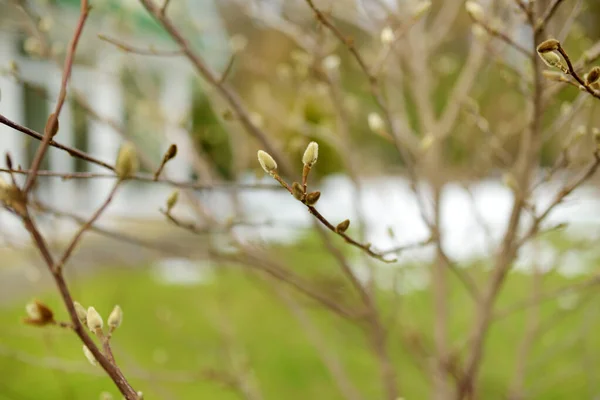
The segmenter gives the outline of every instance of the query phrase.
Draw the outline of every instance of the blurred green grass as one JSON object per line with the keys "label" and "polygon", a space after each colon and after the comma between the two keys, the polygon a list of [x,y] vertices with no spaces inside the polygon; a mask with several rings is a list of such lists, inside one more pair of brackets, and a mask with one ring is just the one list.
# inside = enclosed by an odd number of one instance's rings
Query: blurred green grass
{"label": "blurred green grass", "polygon": [[[232,391],[202,378],[200,372],[207,369],[231,371],[227,343],[220,327],[223,321],[231,325],[235,344],[244,350],[265,399],[343,399],[318,354],[297,321],[268,284],[242,268],[219,268],[209,282],[196,285],[166,285],[158,279],[150,266],[128,269],[105,266],[92,277],[70,281],[74,297],[86,306],[94,305],[105,318],[116,303],[124,309],[124,322],[113,337],[114,350],[118,361],[136,389],[143,391],[147,399],[209,399],[224,400],[238,398]],[[89,365],[82,354],[81,345],[74,335],[66,330],[25,326],[20,322],[27,299],[16,299],[9,307],[0,310],[0,399],[95,399],[105,390],[119,398],[116,388],[100,369]],[[600,323],[596,299],[583,293],[578,299],[580,306],[568,311],[557,298],[543,302],[540,307],[541,331],[532,344],[525,384],[533,390],[527,398],[538,399],[588,398],[591,390],[597,389],[589,363],[600,356],[600,340],[597,333]],[[429,290],[420,290],[398,297],[390,291],[381,291],[377,296],[386,320],[395,319],[389,344],[402,393],[406,399],[429,399],[430,378],[413,364],[410,350],[401,338],[420,331],[420,342],[431,347],[433,326],[432,299]],[[325,311],[301,295],[293,294],[323,333],[329,346],[337,353],[353,383],[366,399],[383,398],[377,365],[359,328]],[[494,323],[487,342],[481,380],[484,399],[504,399],[513,376],[516,358],[529,314],[529,310],[520,310]],[[272,254],[284,258],[294,271],[316,281],[341,278],[334,260],[311,239],[295,246],[272,248]],[[473,318],[473,301],[455,279],[451,278],[449,332],[454,343],[465,343]],[[531,295],[532,276],[513,272],[498,301],[497,308],[502,309],[525,300]],[[586,278],[568,279],[550,272],[543,279],[543,291],[549,291]],[[66,312],[53,290],[38,297],[53,308],[60,319],[66,319]],[[490,269],[474,264],[468,267],[476,282],[483,284]],[[428,265],[406,265],[399,279]]]}

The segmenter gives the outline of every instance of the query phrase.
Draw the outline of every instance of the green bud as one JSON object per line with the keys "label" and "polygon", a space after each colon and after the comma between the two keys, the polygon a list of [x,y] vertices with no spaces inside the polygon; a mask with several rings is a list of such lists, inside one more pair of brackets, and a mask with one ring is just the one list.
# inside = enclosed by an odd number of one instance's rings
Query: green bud
{"label": "green bud", "polygon": [[179,191],[176,190],[172,192],[167,199],[166,203],[167,207],[167,212],[170,212],[174,207],[177,204],[179,195]]}
{"label": "green bud", "polygon": [[350,221],[351,220],[347,219],[338,224],[336,227],[336,232],[341,233],[342,233],[346,232],[349,227],[350,223]]}
{"label": "green bud", "polygon": [[125,142],[121,147],[118,154],[116,164],[115,171],[120,179],[126,179],[135,175],[139,167],[139,163],[136,150],[134,145],[130,142]]}
{"label": "green bud", "polygon": [[536,49],[538,53],[542,53],[551,52],[556,50],[560,47],[560,43],[558,40],[554,39],[548,39],[539,44]]}
{"label": "green bud", "polygon": [[296,199],[301,201],[304,195],[304,193],[303,188],[301,184],[297,182],[293,182],[292,187],[292,194]]}
{"label": "green bud", "polygon": [[259,150],[257,154],[259,162],[264,171],[270,174],[274,173],[277,169],[277,164],[270,154],[262,150]]}
{"label": "green bud", "polygon": [[312,206],[317,203],[318,199],[319,200],[321,193],[318,191],[317,191],[309,193],[306,197],[306,201],[305,199],[307,205]]}
{"label": "green bud", "polygon": [[590,70],[586,76],[586,85],[590,85],[597,82],[600,78],[600,67],[596,66]]}
{"label": "green bud", "polygon": [[302,160],[303,164],[310,167],[316,163],[318,158],[318,145],[317,143],[313,141],[314,142],[310,142],[305,151]]}

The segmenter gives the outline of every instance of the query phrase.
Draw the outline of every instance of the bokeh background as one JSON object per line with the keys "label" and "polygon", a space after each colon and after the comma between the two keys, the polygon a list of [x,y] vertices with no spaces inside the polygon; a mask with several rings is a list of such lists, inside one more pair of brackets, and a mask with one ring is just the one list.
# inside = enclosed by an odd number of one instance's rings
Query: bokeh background
{"label": "bokeh background", "polygon": [[[178,156],[166,165],[165,177],[199,186],[181,196],[174,213],[203,231],[196,235],[169,222],[160,211],[173,188],[160,182],[128,182],[70,261],[66,272],[75,299],[107,316],[116,303],[124,309],[124,322],[113,338],[115,357],[135,387],[151,399],[235,399],[250,386],[265,399],[345,399],[322,360],[323,354],[334,354],[362,399],[384,398],[374,358],[361,331],[265,273],[262,259],[274,260],[341,304],[351,301],[348,284],[340,278],[335,254],[324,242],[307,210],[261,171],[255,155],[261,144],[246,133],[226,102],[196,71],[166,34],[137,1],[95,0],[79,47],[66,109],[61,116],[60,141],[113,164],[120,144],[127,139],[137,144],[143,172],[153,173],[170,143],[178,143]],[[331,221],[353,220],[350,232],[382,251],[424,240],[428,234],[403,161],[388,137],[369,125],[370,114],[379,112],[365,76],[345,46],[319,25],[304,0],[172,0],[168,13],[194,49],[219,76],[226,72],[226,82],[245,102],[252,122],[266,131],[298,172],[288,180],[299,180],[302,154],[310,140],[319,142],[320,156],[309,182],[322,192],[319,209]],[[490,274],[490,261],[506,228],[513,195],[501,176],[514,160],[527,119],[528,64],[522,54],[494,39],[480,45],[479,62],[470,52],[478,39],[461,1],[433,0],[430,12],[409,27],[385,65],[385,92],[394,108],[400,108],[417,144],[428,143],[427,121],[423,121],[413,83],[429,79],[431,109],[435,118],[455,102],[461,102],[441,150],[442,165],[434,176],[444,182],[440,224],[445,252],[483,286]],[[522,248],[496,306],[499,315],[490,332],[481,379],[482,399],[507,399],[513,382],[523,379],[524,399],[599,399],[600,307],[596,297],[600,195],[594,178],[551,213],[548,225],[567,224],[565,229],[550,231]],[[87,363],[76,337],[65,329],[32,327],[22,323],[25,303],[36,297],[52,307],[59,318],[68,319],[48,273],[19,220],[2,209],[0,219],[0,399],[71,399],[120,398],[104,371]],[[0,0],[0,113],[41,133],[59,91],[63,58],[80,10],[77,0]],[[380,264],[332,238],[360,279],[374,284],[389,325],[389,349],[405,399],[424,399],[430,396],[431,383],[421,349],[430,347],[433,339],[433,300],[428,270],[436,251],[426,246],[399,253],[396,264]],[[597,101],[566,85],[555,89],[545,103],[540,176],[561,157],[567,137],[585,137],[569,151],[570,165],[535,191],[532,203],[541,209],[570,177],[589,161],[593,130],[598,124]],[[99,206],[110,189],[113,178],[73,179],[41,176],[35,194],[44,207],[38,219],[54,250],[61,251],[79,223]],[[382,55],[381,31],[387,26],[403,26],[415,2],[398,0],[340,0],[317,2],[372,64]],[[577,61],[600,41],[600,3],[594,0],[565,0],[548,29]],[[449,334],[460,359],[473,318],[474,303],[455,278],[449,277]],[[530,35],[510,0],[480,2],[517,43],[532,49]],[[0,125],[0,150],[22,167],[29,166],[39,142],[7,127]],[[41,169],[61,173],[103,173],[102,169],[51,148]],[[464,67],[478,62],[477,76],[468,94],[458,100],[454,89]],[[435,43],[421,73],[410,65],[411,53]],[[262,258],[239,260],[238,241],[258,248]],[[524,337],[533,337],[524,368],[516,367]],[[530,311],[531,294],[537,284],[548,296]],[[441,35],[435,28],[449,19],[449,29]]]}

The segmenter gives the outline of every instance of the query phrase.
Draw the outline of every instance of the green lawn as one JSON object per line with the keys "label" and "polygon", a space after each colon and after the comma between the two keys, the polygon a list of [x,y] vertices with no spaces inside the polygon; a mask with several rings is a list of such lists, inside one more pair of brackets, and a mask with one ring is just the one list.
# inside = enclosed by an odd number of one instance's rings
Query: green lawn
{"label": "green lawn", "polygon": [[[200,372],[207,369],[230,370],[231,358],[222,325],[228,326],[235,338],[234,345],[243,348],[265,398],[278,400],[343,399],[318,354],[297,321],[269,284],[239,269],[231,269],[214,275],[212,283],[193,286],[167,286],[157,281],[150,268],[128,269],[100,268],[93,278],[71,282],[74,295],[84,306],[94,305],[105,318],[116,303],[124,309],[124,321],[112,340],[116,356],[137,390],[143,390],[146,399],[200,399],[223,400],[238,398],[231,390],[202,378]],[[67,329],[30,327],[20,323],[27,298],[16,299],[10,308],[0,309],[0,399],[96,399],[105,390],[117,396],[117,390],[99,368],[91,366],[84,358],[79,341]],[[531,399],[588,399],[592,390],[599,390],[593,363],[600,355],[600,317],[596,297],[589,297],[595,290],[588,290],[579,298],[581,306],[569,311],[559,307],[561,301],[551,300],[543,303],[540,312],[542,334],[534,342],[528,362],[526,384],[531,390]],[[397,298],[389,292],[380,292],[379,301],[387,319],[395,314],[395,327],[390,333],[390,347],[403,396],[408,400],[429,398],[429,379],[415,365],[401,338],[413,331],[422,331],[421,341],[428,347],[432,341],[431,297],[429,291],[419,291]],[[329,346],[337,353],[353,383],[367,399],[383,399],[377,366],[361,331],[351,324],[320,309],[301,295],[294,295],[324,334]],[[512,380],[516,357],[529,313],[521,310],[495,323],[487,342],[482,382],[485,399],[506,399],[507,382]],[[295,247],[272,249],[280,257],[284,257],[295,271],[318,281],[340,277],[335,262],[309,241]],[[460,343],[466,339],[473,317],[473,302],[456,280],[451,282],[450,325],[453,342]],[[498,303],[499,310],[527,298],[531,290],[531,276],[513,273]],[[542,280],[545,291],[575,282],[550,273]],[[51,291],[38,296],[56,310],[57,316],[64,319],[65,313],[55,293]],[[473,265],[468,269],[478,282],[483,282],[487,273],[484,267]],[[424,265],[406,266],[407,271],[428,267]]]}

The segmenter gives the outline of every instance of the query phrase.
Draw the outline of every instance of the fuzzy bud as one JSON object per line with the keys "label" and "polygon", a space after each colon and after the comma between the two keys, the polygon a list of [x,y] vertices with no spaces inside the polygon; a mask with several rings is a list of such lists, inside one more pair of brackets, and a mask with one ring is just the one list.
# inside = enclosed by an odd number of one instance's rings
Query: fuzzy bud
{"label": "fuzzy bud", "polygon": [[335,229],[337,233],[342,233],[346,232],[349,227],[350,223],[350,221],[351,220],[347,219],[338,224]]}
{"label": "fuzzy bud", "polygon": [[121,307],[118,305],[116,305],[113,310],[110,314],[107,321],[111,331],[113,331],[121,325],[123,317],[123,313]]}
{"label": "fuzzy bud", "polygon": [[554,52],[546,52],[544,53],[538,53],[543,62],[548,66],[562,69],[564,68],[562,64],[560,56]]}
{"label": "fuzzy bud", "polygon": [[390,27],[385,27],[382,31],[381,30],[380,39],[383,44],[388,44],[392,43],[395,39],[395,34],[392,28]]}
{"label": "fuzzy bud", "polygon": [[270,154],[262,150],[259,150],[257,154],[259,162],[264,171],[268,173],[269,174],[273,174],[277,169],[277,164]]}
{"label": "fuzzy bud", "polygon": [[43,326],[54,322],[54,318],[52,310],[49,307],[37,300],[34,301],[26,305],[27,318],[24,319],[24,322],[28,324],[33,325]]}
{"label": "fuzzy bud", "polygon": [[331,54],[324,58],[322,62],[323,67],[327,70],[332,71],[336,70],[339,68],[341,61],[339,56],[335,54]]}
{"label": "fuzzy bud", "polygon": [[420,18],[427,13],[430,9],[432,4],[430,0],[421,0],[414,8],[412,12],[412,16],[415,20]]}
{"label": "fuzzy bud", "polygon": [[384,122],[380,115],[374,112],[368,114],[368,125],[371,130],[372,131],[377,133],[382,131],[384,128]]}
{"label": "fuzzy bud", "polygon": [[596,83],[600,78],[600,67],[596,66],[590,70],[586,76],[586,84],[589,85]]}
{"label": "fuzzy bud", "polygon": [[301,184],[297,182],[293,182],[292,187],[292,194],[296,199],[301,201],[304,195],[304,192]]}
{"label": "fuzzy bud", "polygon": [[485,15],[484,11],[482,7],[478,2],[473,0],[470,0],[465,3],[465,8],[467,12],[471,18],[477,21],[483,20]]}
{"label": "fuzzy bud", "polygon": [[101,316],[96,310],[93,306],[88,308],[86,319],[87,317],[87,323],[88,327],[92,332],[96,332],[96,330],[104,328],[103,327],[103,321]]}
{"label": "fuzzy bud", "polygon": [[170,212],[174,207],[177,204],[179,196],[179,191],[176,190],[172,192],[167,199],[166,204],[167,208],[167,212]]}
{"label": "fuzzy bud", "polygon": [[98,362],[89,348],[85,345],[83,345],[83,352],[86,358],[93,366],[97,366],[98,364]]}
{"label": "fuzzy bud", "polygon": [[560,47],[560,43],[558,40],[554,39],[548,39],[538,45],[536,49],[538,53],[545,53],[555,51]]}
{"label": "fuzzy bud", "polygon": [[164,156],[164,158],[165,162],[170,160],[174,158],[177,154],[177,151],[178,149],[176,144],[171,144],[168,149]]}
{"label": "fuzzy bud", "polygon": [[310,167],[316,163],[318,158],[318,145],[316,142],[312,141],[313,142],[310,142],[305,151],[302,160],[303,164]]}
{"label": "fuzzy bud", "polygon": [[317,203],[318,199],[319,200],[321,193],[318,191],[317,191],[309,193],[306,197],[306,201],[305,199],[307,205],[312,206]]}
{"label": "fuzzy bud", "polygon": [[87,324],[87,312],[86,310],[79,302],[75,301],[74,303],[74,307],[78,318],[81,323],[85,325]]}
{"label": "fuzzy bud", "polygon": [[55,114],[56,113],[52,113],[47,120],[45,128],[45,133],[49,134],[51,136],[49,137],[54,137],[57,133],[59,129],[59,123],[58,119]]}
{"label": "fuzzy bud", "polygon": [[115,171],[120,179],[126,179],[133,176],[137,171],[139,167],[139,163],[136,150],[134,145],[130,142],[125,142],[119,150],[117,158]]}

